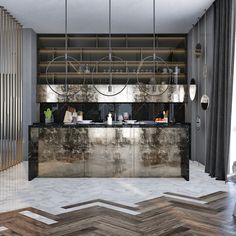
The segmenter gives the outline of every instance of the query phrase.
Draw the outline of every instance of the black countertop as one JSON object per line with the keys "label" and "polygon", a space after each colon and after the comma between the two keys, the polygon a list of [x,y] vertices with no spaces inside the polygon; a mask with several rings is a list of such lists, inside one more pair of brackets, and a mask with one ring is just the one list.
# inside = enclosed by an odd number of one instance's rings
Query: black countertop
{"label": "black countertop", "polygon": [[118,123],[114,123],[111,125],[107,125],[106,123],[102,123],[94,122],[95,123],[83,124],[78,124],[80,123],[74,124],[66,124],[52,123],[48,124],[42,123],[33,123],[35,124],[28,126],[31,128],[74,128],[79,128],[83,127],[90,128],[120,128],[139,127],[164,127],[162,128],[171,127],[177,127],[175,128],[181,127],[190,126],[190,123],[147,123],[143,123],[139,122],[134,124],[129,124],[121,123],[123,124]]}

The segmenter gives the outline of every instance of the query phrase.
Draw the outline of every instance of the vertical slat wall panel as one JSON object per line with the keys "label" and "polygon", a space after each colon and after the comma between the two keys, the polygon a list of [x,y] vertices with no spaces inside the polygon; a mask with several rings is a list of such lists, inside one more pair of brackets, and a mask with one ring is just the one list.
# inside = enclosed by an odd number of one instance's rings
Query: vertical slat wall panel
{"label": "vertical slat wall panel", "polygon": [[0,85],[0,171],[8,168],[22,161],[23,160],[22,151],[22,26],[2,7],[0,7],[0,80],[1,78]]}

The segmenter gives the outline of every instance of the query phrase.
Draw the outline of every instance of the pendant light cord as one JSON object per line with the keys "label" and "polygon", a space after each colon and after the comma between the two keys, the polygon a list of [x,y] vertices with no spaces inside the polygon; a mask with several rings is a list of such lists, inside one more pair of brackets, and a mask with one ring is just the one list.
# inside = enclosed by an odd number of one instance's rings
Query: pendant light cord
{"label": "pendant light cord", "polygon": [[[198,18],[198,23],[197,28],[198,26],[197,39],[198,43],[200,44],[199,30],[200,18]],[[198,84],[199,86],[199,72],[200,62],[198,58],[197,63],[198,61],[197,66],[197,72]],[[198,116],[200,120],[201,122],[201,119],[199,113],[199,101],[197,104],[197,116]],[[199,88],[197,89],[198,93],[198,102],[200,98],[200,92]],[[198,160],[199,156],[197,155],[196,154],[196,159],[199,167],[199,158]],[[197,142],[197,139],[196,140]],[[197,146],[197,143],[196,144]]]}
{"label": "pendant light cord", "polygon": [[[197,71],[198,85],[199,83],[199,71],[200,67],[199,69],[200,65],[200,61],[198,58],[197,63]],[[198,18],[198,23],[197,28],[198,26],[197,40],[200,45],[199,29],[200,19],[200,18]],[[198,103],[197,109],[197,113],[199,116],[199,105]],[[200,91],[198,88],[198,100],[200,97]]]}
{"label": "pendant light cord", "polygon": [[[104,96],[110,97],[115,96],[123,92],[127,86],[129,82],[129,78],[128,77],[125,85],[124,83],[124,87],[118,91],[116,91],[112,93],[113,88],[112,87],[112,83],[113,81],[111,67],[113,59],[115,61],[124,61],[123,59],[117,56],[112,55],[112,43],[111,39],[112,25],[112,1],[110,0],[108,1],[109,5],[108,9],[109,11],[109,33],[109,46],[108,52],[109,50],[108,56],[106,56],[102,58],[98,61],[98,63],[109,60],[109,72],[108,70],[109,75],[108,94],[99,90],[94,81],[94,72],[96,69],[95,67],[92,71],[92,78],[93,88],[100,94]],[[126,70],[128,74],[128,66],[126,69]]]}
{"label": "pendant light cord", "polygon": [[111,90],[112,80],[112,73],[111,68],[112,56],[112,52],[111,37],[111,9],[112,11],[111,6],[111,0],[109,0],[109,85]]}
{"label": "pendant light cord", "polygon": [[206,16],[207,13],[205,9],[205,17],[204,15],[205,21],[205,64],[207,64],[207,35],[206,37],[207,31],[207,14]]}
{"label": "pendant light cord", "polygon": [[109,60],[111,61],[112,60],[111,55],[112,51],[111,53],[111,0],[109,0]]}
{"label": "pendant light cord", "polygon": [[[206,70],[204,73],[206,73],[204,81],[205,85],[204,88],[205,86],[205,95],[207,91],[207,12],[207,11],[205,8],[205,68],[206,66],[205,70]],[[208,128],[207,119],[207,112],[205,111],[205,138],[205,161],[207,157],[207,126]]]}
{"label": "pendant light cord", "polygon": [[[195,26],[193,23],[192,34],[192,68],[191,73],[192,71],[192,78],[194,77],[195,73],[195,68],[194,57],[194,53],[195,37]],[[196,145],[194,145],[194,153],[195,155],[193,161],[197,160],[196,159],[195,156],[196,158]],[[191,106],[192,112],[193,110],[193,106]]]}
{"label": "pendant light cord", "polygon": [[[207,69],[207,12],[205,9],[205,65]],[[205,81],[205,93],[206,95],[207,85],[206,81],[207,79],[207,75],[204,76],[206,76]],[[206,72],[207,74],[207,71]]]}
{"label": "pendant light cord", "polygon": [[156,14],[155,10],[156,6],[155,8],[156,3],[155,5],[155,0],[153,0],[153,66],[154,78],[155,80],[155,68],[156,70],[155,66],[156,52]]}
{"label": "pendant light cord", "polygon": [[195,27],[193,23],[192,36],[192,72],[191,70],[192,74],[191,73],[192,77],[194,77],[195,71],[194,55],[194,48],[195,36],[195,32],[194,27]]}
{"label": "pendant light cord", "polygon": [[67,0],[65,0],[65,90],[67,94],[68,90],[68,42],[67,27],[67,23],[68,17],[67,12],[68,14],[67,9]]}
{"label": "pendant light cord", "polygon": [[[48,64],[46,68],[46,81],[48,86],[53,92],[59,96],[62,96],[65,102],[69,101],[68,100],[69,95],[72,97],[77,94],[83,89],[81,85],[76,91],[70,91],[70,94],[67,93],[69,93],[68,80],[68,72],[69,72],[68,68],[69,64],[77,73],[80,73],[76,67],[76,65],[80,66],[80,62],[72,56],[68,56],[68,6],[67,2],[69,1],[65,0],[64,11],[64,37],[65,35],[64,50],[65,54],[63,55],[57,56],[51,60]],[[48,75],[50,67],[54,65],[52,64],[57,61],[61,62],[65,62],[65,83],[60,87],[62,91],[58,92],[56,88],[52,86],[51,85],[48,79]],[[86,84],[85,83],[85,77],[83,77],[83,80],[82,85]]]}

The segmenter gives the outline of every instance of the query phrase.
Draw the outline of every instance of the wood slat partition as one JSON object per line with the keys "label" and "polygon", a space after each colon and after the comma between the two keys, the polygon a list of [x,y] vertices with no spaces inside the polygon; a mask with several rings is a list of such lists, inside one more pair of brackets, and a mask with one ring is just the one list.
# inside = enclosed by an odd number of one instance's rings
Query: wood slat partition
{"label": "wood slat partition", "polygon": [[14,18],[2,7],[0,7],[0,79],[1,77],[0,86],[0,171],[8,168],[22,161],[22,90],[22,27],[18,21]]}

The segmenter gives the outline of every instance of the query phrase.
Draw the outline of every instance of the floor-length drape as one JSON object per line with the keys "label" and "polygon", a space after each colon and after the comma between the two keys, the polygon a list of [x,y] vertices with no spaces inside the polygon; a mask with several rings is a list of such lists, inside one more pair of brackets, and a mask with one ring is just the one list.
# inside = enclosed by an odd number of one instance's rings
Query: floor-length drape
{"label": "floor-length drape", "polygon": [[212,99],[210,109],[211,119],[208,132],[206,166],[206,170],[212,177],[216,177],[216,179],[224,180],[226,179],[229,156],[230,132],[231,114],[232,96],[234,52],[235,28],[235,0],[216,0],[214,4],[215,10],[215,22],[214,29],[215,27],[214,38],[215,39],[214,46],[214,61],[213,70]]}

